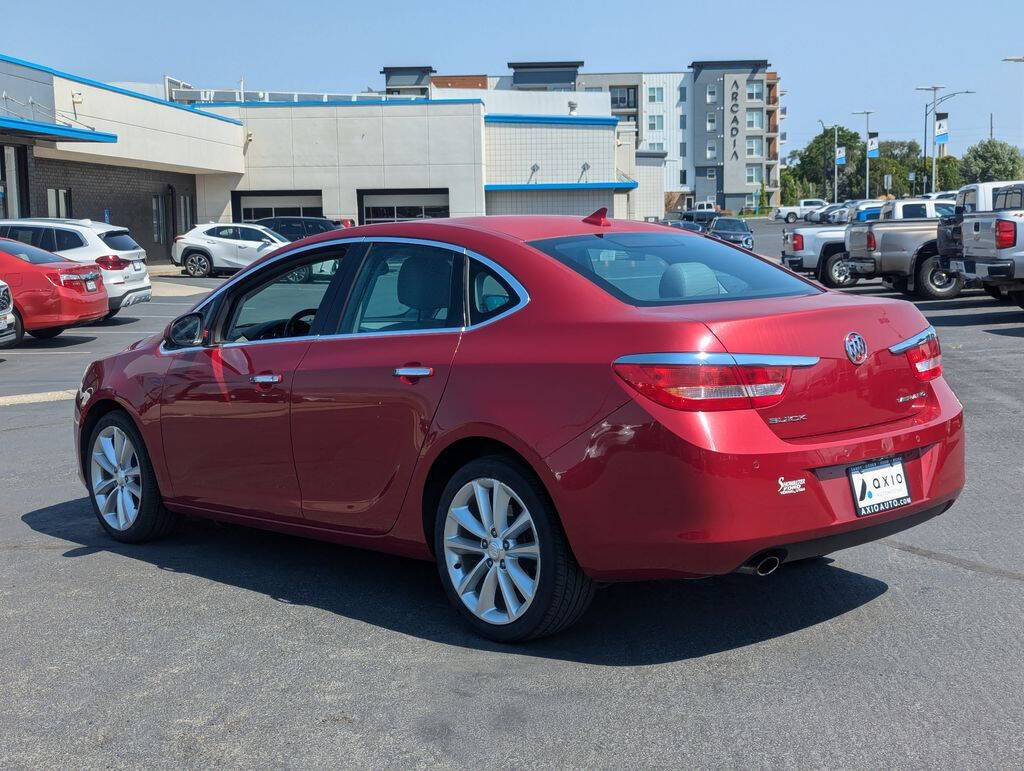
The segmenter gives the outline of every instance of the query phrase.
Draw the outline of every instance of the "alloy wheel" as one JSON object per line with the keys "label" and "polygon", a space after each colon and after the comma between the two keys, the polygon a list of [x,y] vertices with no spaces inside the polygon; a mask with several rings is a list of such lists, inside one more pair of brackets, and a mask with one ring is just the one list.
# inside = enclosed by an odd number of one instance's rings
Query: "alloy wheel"
{"label": "alloy wheel", "polygon": [[209,271],[209,267],[208,260],[202,255],[194,253],[187,256],[185,260],[185,267],[188,274],[193,277],[201,277],[206,275]]}
{"label": "alloy wheel", "polygon": [[91,487],[100,515],[112,529],[123,531],[131,527],[138,516],[142,502],[142,478],[139,456],[130,438],[121,428],[112,425],[106,427],[98,434],[92,449],[91,462]]}
{"label": "alloy wheel", "polygon": [[950,288],[955,281],[955,277],[941,268],[936,268],[929,276],[929,281],[936,290],[941,292]]}
{"label": "alloy wheel", "polygon": [[841,286],[847,283],[851,277],[849,267],[845,261],[841,260],[836,260],[831,267],[831,277],[836,286]]}
{"label": "alloy wheel", "polygon": [[496,479],[480,478],[464,484],[454,497],[448,509],[444,527],[444,557],[449,577],[457,595],[476,617],[490,624],[502,625],[513,622],[525,613],[536,595],[541,569],[540,543],[532,516],[518,495],[507,485]]}

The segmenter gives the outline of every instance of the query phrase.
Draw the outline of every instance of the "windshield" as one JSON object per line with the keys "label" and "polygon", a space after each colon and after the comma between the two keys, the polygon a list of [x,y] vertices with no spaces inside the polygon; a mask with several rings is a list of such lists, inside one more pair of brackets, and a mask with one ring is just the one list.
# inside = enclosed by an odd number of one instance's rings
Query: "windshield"
{"label": "windshield", "polygon": [[748,232],[749,228],[743,220],[731,218],[718,218],[714,221],[712,229],[717,231],[740,232]]}
{"label": "windshield", "polygon": [[724,243],[704,237],[666,231],[662,233],[621,233],[581,235],[533,241],[529,245],[568,266],[623,302],[639,306],[656,306],[740,299],[812,295],[820,292],[812,285],[765,261]]}
{"label": "windshield", "polygon": [[51,264],[71,261],[60,256],[36,247],[18,241],[7,239],[0,239],[0,251],[8,254],[30,264]]}

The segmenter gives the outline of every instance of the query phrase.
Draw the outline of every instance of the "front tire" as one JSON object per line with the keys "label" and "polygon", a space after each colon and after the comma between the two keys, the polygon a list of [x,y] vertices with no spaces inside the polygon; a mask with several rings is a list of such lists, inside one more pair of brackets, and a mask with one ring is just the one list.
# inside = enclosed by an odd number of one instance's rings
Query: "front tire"
{"label": "front tire", "polygon": [[183,258],[183,265],[186,275],[195,278],[205,278],[211,275],[213,268],[211,259],[206,254],[199,252],[190,252]]}
{"label": "front tire", "polygon": [[114,539],[122,542],[137,543],[162,537],[172,531],[179,517],[165,508],[145,445],[132,420],[123,411],[113,411],[100,418],[89,437],[84,466],[94,512],[104,530]]}
{"label": "front tire", "polygon": [[554,634],[576,622],[593,599],[594,585],[577,564],[551,502],[539,482],[522,467],[501,456],[488,456],[468,463],[453,475],[443,492],[435,518],[434,545],[440,579],[450,602],[476,632],[500,643],[518,641]]}
{"label": "front tire", "polygon": [[933,255],[922,260],[918,265],[915,280],[915,292],[919,298],[932,300],[951,299],[960,295],[964,285],[964,279],[960,276],[951,275],[940,266],[937,255]]}

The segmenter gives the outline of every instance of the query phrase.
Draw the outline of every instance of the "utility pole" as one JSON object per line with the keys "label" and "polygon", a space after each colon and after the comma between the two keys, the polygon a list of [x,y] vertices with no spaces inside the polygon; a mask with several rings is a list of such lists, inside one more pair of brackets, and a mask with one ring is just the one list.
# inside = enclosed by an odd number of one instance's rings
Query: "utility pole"
{"label": "utility pole", "polygon": [[993,114],[994,113],[990,112],[990,140],[993,139],[994,135],[993,120]]}
{"label": "utility pole", "polygon": [[870,115],[874,112],[871,110],[863,110],[852,113],[855,114],[864,114],[866,122],[865,145],[865,198],[870,200],[870,194],[869,190],[870,184],[870,159],[868,155],[867,147],[870,133]]}
{"label": "utility pole", "polygon": [[938,85],[929,85],[931,86],[916,87],[915,90],[924,91],[931,91],[933,99],[930,109],[926,104],[926,118],[925,129],[927,142],[927,116],[929,109],[932,114],[932,130],[931,134],[932,162],[932,177],[931,192],[934,192],[936,188],[937,164],[936,159],[934,130],[935,122],[935,110],[938,102],[937,97],[938,91],[943,90],[946,86]]}
{"label": "utility pole", "polygon": [[833,159],[834,175],[833,198],[833,204],[838,202],[837,194],[838,196],[838,170],[837,155],[838,143],[837,136],[838,124],[833,125],[834,135],[834,146]]}

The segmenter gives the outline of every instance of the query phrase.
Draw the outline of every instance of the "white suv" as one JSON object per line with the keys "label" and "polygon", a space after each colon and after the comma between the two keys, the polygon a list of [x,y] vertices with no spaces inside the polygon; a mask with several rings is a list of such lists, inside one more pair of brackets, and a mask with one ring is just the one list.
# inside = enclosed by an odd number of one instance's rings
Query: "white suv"
{"label": "white suv", "polygon": [[16,326],[15,327],[16,320],[13,314],[13,296],[9,287],[5,282],[0,281],[0,348],[4,347],[16,341],[17,337]]}
{"label": "white suv", "polygon": [[108,318],[114,316],[121,308],[150,300],[152,296],[151,282],[146,264],[146,251],[132,238],[126,228],[86,219],[27,218],[0,220],[0,236],[27,243],[78,263],[95,263],[101,270],[103,282],[108,294],[109,308]]}
{"label": "white suv", "polygon": [[290,242],[281,235],[266,227],[254,224],[224,223],[209,223],[197,226],[188,232],[175,238],[171,252],[171,262],[183,267],[186,274],[193,277],[204,277],[223,270],[234,271],[248,266],[272,250]]}

